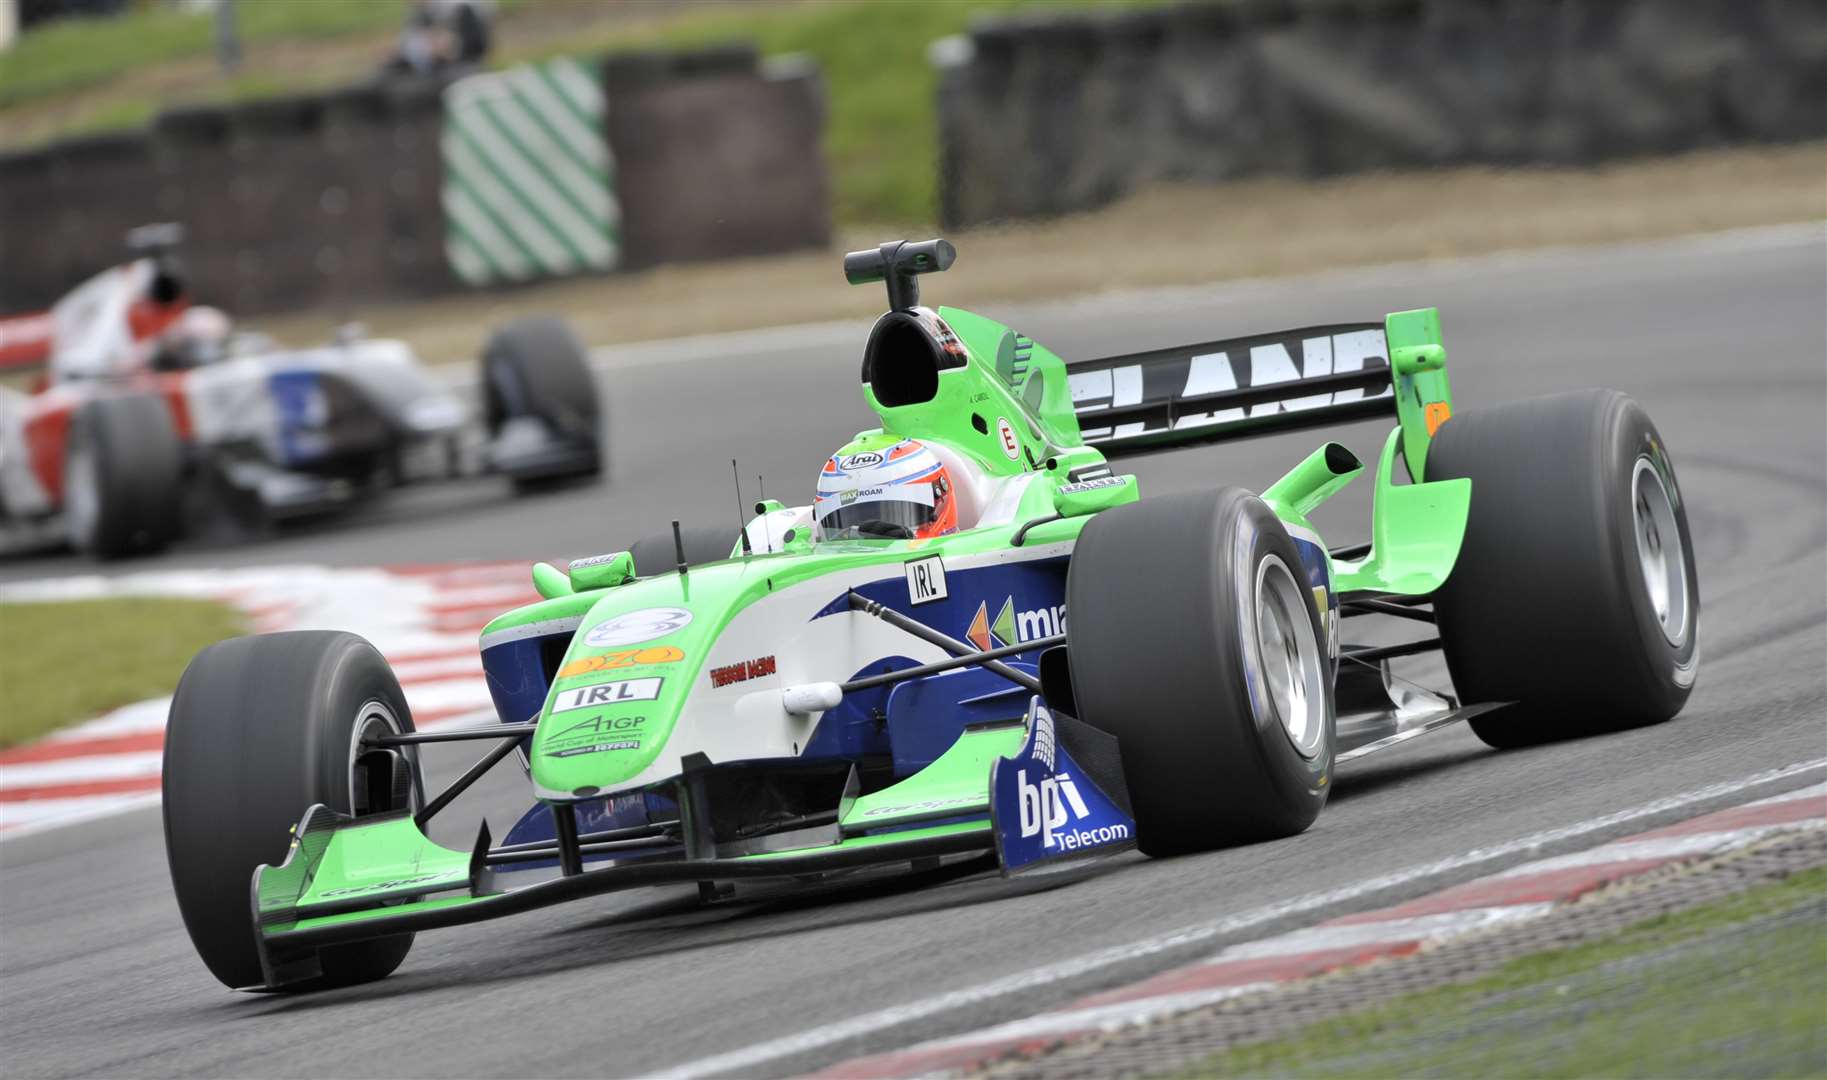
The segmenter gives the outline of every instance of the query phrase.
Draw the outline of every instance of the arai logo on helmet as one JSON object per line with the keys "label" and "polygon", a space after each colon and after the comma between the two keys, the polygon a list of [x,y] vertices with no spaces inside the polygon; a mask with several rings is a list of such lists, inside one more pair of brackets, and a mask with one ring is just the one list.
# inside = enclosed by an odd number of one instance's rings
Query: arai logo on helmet
{"label": "arai logo on helmet", "polygon": [[881,464],[884,460],[883,455],[877,452],[863,452],[842,457],[838,461],[839,468],[850,471],[874,467]]}
{"label": "arai logo on helmet", "polygon": [[682,629],[692,621],[692,614],[685,609],[667,607],[644,609],[619,615],[594,627],[585,634],[584,641],[588,646],[605,647],[636,644],[668,635]]}

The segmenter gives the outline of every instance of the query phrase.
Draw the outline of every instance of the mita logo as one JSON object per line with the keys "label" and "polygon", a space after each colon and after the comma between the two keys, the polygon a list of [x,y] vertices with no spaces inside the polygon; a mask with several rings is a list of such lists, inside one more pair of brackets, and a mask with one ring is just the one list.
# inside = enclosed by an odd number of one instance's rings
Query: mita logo
{"label": "mita logo", "polygon": [[[1110,429],[1094,427],[1098,410],[1299,381],[1316,377],[1388,366],[1386,337],[1382,328],[1367,326],[1328,333],[1296,332],[1193,346],[1177,357],[1170,351],[1149,355],[1145,362],[1116,362],[1108,367],[1074,371],[1068,377],[1072,400],[1087,438],[1110,436]],[[1368,395],[1361,388],[1302,395],[1291,385],[1288,399],[1178,417],[1174,428],[1195,427],[1322,407],[1390,395],[1389,388]],[[1124,423],[1120,434],[1138,434],[1145,425]]]}
{"label": "mita logo", "polygon": [[1065,633],[1066,628],[1066,610],[1064,605],[1017,611],[1010,595],[992,620],[987,601],[981,602],[965,637],[982,651]]}

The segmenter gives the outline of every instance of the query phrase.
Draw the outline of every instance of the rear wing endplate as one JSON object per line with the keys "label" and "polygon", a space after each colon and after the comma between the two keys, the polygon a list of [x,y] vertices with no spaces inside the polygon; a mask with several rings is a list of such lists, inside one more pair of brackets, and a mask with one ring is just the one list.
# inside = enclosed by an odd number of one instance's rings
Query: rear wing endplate
{"label": "rear wing endplate", "polygon": [[1397,413],[1384,323],[1354,323],[1319,326],[1093,360],[1067,365],[1073,406],[1084,441],[1111,458]]}

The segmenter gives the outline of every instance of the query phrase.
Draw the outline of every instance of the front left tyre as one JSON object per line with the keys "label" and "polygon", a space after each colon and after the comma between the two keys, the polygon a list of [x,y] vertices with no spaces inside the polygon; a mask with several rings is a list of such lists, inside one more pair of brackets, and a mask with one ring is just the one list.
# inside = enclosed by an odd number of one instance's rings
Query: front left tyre
{"label": "front left tyre", "polygon": [[[262,863],[277,866],[286,859],[294,827],[313,803],[356,817],[411,808],[423,799],[416,754],[367,746],[365,738],[380,733],[402,734],[414,730],[406,700],[386,660],[364,639],[345,632],[305,631],[235,638],[208,647],[191,660],[173,697],[166,736],[163,770],[163,807],[168,863],[180,912],[197,952],[213,975],[232,989],[263,985],[250,895],[253,872]],[[321,977],[284,989],[309,990],[382,979],[401,964],[414,939],[405,934],[320,949]]]}
{"label": "front left tyre", "polygon": [[1072,555],[1067,578],[1067,656],[1079,718],[1117,736],[1141,850],[1150,855],[1169,855],[1290,836],[1307,829],[1327,800],[1336,737],[1331,675],[1322,625],[1296,546],[1270,507],[1246,490],[1233,488],[1158,497],[1104,511],[1086,523]]}

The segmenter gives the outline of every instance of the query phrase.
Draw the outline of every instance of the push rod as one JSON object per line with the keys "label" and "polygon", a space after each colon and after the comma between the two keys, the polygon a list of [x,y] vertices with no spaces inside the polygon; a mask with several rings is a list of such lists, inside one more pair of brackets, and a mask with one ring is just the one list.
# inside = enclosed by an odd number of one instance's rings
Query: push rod
{"label": "push rod", "polygon": [[[978,651],[882,604],[866,599],[853,591],[848,594],[850,609],[874,616],[957,657],[978,655]],[[983,667],[1035,693],[1042,693],[1039,680],[997,660],[981,661]]]}
{"label": "push rod", "polygon": [[414,815],[414,822],[422,830],[428,821],[519,745],[518,738],[505,738]]}
{"label": "push rod", "polygon": [[[950,659],[860,678],[839,685],[845,694],[857,691],[904,681],[950,670],[979,665],[987,667],[999,658],[1037,649],[1042,649],[1065,644],[1067,636],[1060,634],[985,651],[973,652]],[[1039,693],[1037,684],[1033,689]]]}
{"label": "push rod", "polygon": [[534,723],[498,724],[483,728],[465,728],[440,731],[382,735],[364,741],[369,745],[383,747],[504,738],[517,738],[534,734],[536,727]]}

